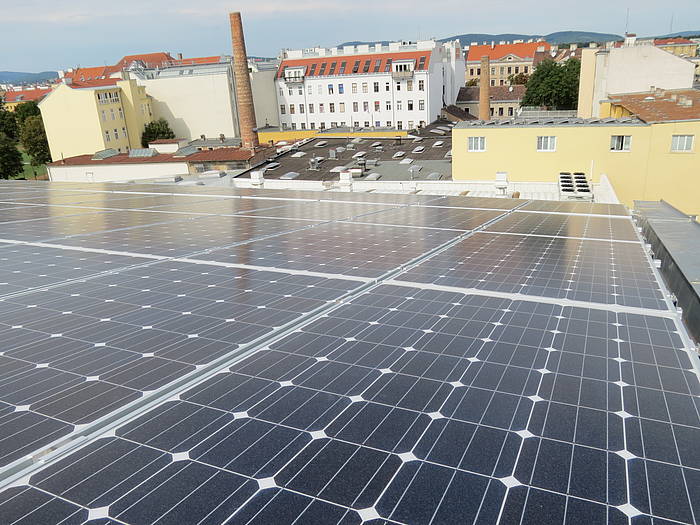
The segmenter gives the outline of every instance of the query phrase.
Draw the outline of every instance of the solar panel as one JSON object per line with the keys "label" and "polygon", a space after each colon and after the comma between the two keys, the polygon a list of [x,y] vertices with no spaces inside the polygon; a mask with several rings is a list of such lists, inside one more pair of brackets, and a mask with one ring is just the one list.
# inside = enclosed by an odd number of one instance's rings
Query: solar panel
{"label": "solar panel", "polygon": [[0,183],[6,202],[0,256],[0,426],[0,521],[11,523],[241,523],[431,523],[692,523],[697,521],[700,479],[697,446],[700,434],[698,360],[628,216],[618,206],[500,199],[164,186]]}

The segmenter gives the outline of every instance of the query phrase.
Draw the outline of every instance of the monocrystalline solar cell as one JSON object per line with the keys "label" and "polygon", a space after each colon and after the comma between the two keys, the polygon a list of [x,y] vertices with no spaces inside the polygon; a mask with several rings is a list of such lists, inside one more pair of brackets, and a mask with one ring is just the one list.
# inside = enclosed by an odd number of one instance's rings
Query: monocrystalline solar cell
{"label": "monocrystalline solar cell", "polygon": [[[61,184],[1,183],[3,224],[0,264],[0,519],[4,523],[331,523],[345,525],[359,523],[692,523],[697,521],[700,479],[697,445],[700,434],[698,360],[624,209],[615,205],[433,196],[294,191],[141,184]],[[51,450],[65,443],[73,448],[58,457]]]}

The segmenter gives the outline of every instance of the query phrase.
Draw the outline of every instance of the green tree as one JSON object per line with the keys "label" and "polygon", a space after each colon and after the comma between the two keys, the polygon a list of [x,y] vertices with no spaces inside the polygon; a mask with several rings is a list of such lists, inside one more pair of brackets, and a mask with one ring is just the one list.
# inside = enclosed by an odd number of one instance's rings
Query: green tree
{"label": "green tree", "polygon": [[7,137],[14,141],[18,139],[19,130],[16,119],[14,113],[4,109],[0,109],[0,133],[4,133]]}
{"label": "green tree", "polygon": [[517,74],[511,75],[507,78],[510,85],[527,85],[529,78],[530,77],[526,74],[522,72]]}
{"label": "green tree", "polygon": [[571,59],[559,65],[550,58],[539,64],[527,83],[527,89],[521,105],[526,106],[544,107],[550,109],[567,110],[576,109],[578,100],[578,89],[580,70],[580,62],[576,59]]}
{"label": "green tree", "polygon": [[15,117],[20,129],[27,118],[31,116],[40,116],[41,114],[38,106],[35,101],[30,101],[19,104],[15,109]]}
{"label": "green tree", "polygon": [[479,82],[477,78],[473,78],[469,80],[468,80],[465,85],[468,87],[471,87],[478,86]]}
{"label": "green tree", "polygon": [[6,134],[0,132],[0,178],[4,179],[8,179],[13,176],[21,174],[23,171],[22,157],[13,140],[9,138]]}
{"label": "green tree", "polygon": [[37,166],[51,161],[50,151],[41,116],[35,115],[26,118],[20,132],[20,141],[26,153],[30,156],[32,165]]}
{"label": "green tree", "polygon": [[175,134],[171,129],[168,123],[163,117],[147,124],[141,138],[141,144],[144,148],[148,147],[148,143],[160,139],[170,139],[175,138]]}

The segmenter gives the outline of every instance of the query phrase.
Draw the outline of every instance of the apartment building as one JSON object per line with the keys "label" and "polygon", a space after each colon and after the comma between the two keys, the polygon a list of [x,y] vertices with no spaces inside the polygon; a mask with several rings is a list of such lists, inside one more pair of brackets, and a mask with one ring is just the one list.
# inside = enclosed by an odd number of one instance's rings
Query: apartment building
{"label": "apartment building", "polygon": [[[526,90],[526,86],[522,85],[504,86],[489,87],[490,110],[489,110],[491,118],[496,119],[512,118],[517,115],[521,102]],[[480,86],[470,86],[461,88],[457,99],[456,106],[464,110],[475,118],[479,116]]]}
{"label": "apartment building", "polygon": [[488,55],[490,64],[490,86],[508,86],[510,77],[522,73],[529,76],[533,71],[536,53],[550,52],[551,46],[547,42],[541,41],[516,42],[511,43],[505,42],[480,44],[473,42],[469,47],[466,62],[466,82],[477,80],[481,77],[481,59]]}
{"label": "apartment building", "polygon": [[560,172],[582,172],[596,185],[605,176],[621,202],[631,207],[635,200],[664,200],[688,214],[700,214],[700,191],[698,139],[700,135],[700,91],[671,91],[615,96],[602,108],[607,117],[590,119],[570,118],[519,119],[511,121],[480,121],[462,122],[453,127],[452,138],[453,180],[494,180],[497,172],[505,172],[510,182],[556,182]]}
{"label": "apartment building", "polygon": [[10,90],[6,91],[0,95],[3,101],[5,110],[14,111],[18,105],[27,102],[32,101],[37,103],[45,97],[51,91],[51,87],[40,87],[32,86],[30,87]]}
{"label": "apartment building", "polygon": [[677,37],[673,38],[655,39],[653,44],[657,47],[675,55],[685,57],[695,57],[698,52],[698,43],[686,38]]}
{"label": "apartment building", "polygon": [[442,108],[455,102],[464,78],[464,61],[459,41],[441,43],[432,40],[415,42],[395,42],[388,45],[361,45],[327,49],[284,50],[276,81],[279,118],[281,130],[308,130],[344,127],[412,129],[422,127],[438,118]]}
{"label": "apartment building", "polygon": [[144,87],[137,84],[135,80],[127,78],[119,79],[106,78],[93,81],[88,85],[81,83],[75,85],[61,84],[48,94],[39,104],[53,161],[105,149],[112,149],[122,152],[141,147],[141,136],[146,124],[154,120],[151,96],[147,95]]}

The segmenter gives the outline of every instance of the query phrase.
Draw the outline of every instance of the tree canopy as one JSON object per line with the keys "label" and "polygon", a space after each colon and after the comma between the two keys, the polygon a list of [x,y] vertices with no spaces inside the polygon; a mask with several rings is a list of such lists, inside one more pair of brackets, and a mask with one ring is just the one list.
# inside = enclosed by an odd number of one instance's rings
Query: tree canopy
{"label": "tree canopy", "polygon": [[565,110],[577,109],[578,91],[580,69],[580,62],[576,59],[570,59],[560,65],[549,58],[539,64],[527,82],[527,89],[521,105],[526,106],[544,107],[548,109]]}
{"label": "tree canopy", "polygon": [[28,117],[33,116],[40,116],[41,114],[38,106],[35,101],[30,101],[19,104],[14,110],[16,120],[20,128],[21,128],[24,122]]}
{"label": "tree canopy", "polygon": [[21,174],[23,171],[22,157],[13,140],[9,138],[6,134],[0,132],[0,178],[4,179],[8,179],[13,176]]}
{"label": "tree canopy", "polygon": [[528,83],[529,77],[526,73],[521,72],[516,74],[508,76],[508,80],[510,85],[525,85]]}
{"label": "tree canopy", "polygon": [[0,109],[0,132],[6,135],[10,140],[15,141],[18,139],[19,132],[19,128],[14,113],[9,111],[5,109]]}
{"label": "tree canopy", "polygon": [[21,128],[20,137],[20,141],[25,151],[30,157],[32,166],[37,166],[51,161],[51,157],[48,143],[42,119],[40,115],[33,115],[26,118]]}
{"label": "tree canopy", "polygon": [[141,144],[144,148],[148,147],[148,143],[160,139],[170,139],[175,138],[175,134],[171,129],[168,123],[163,117],[147,124],[141,138]]}

